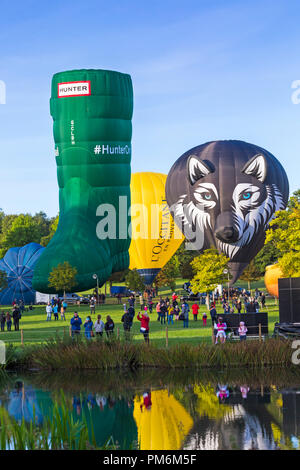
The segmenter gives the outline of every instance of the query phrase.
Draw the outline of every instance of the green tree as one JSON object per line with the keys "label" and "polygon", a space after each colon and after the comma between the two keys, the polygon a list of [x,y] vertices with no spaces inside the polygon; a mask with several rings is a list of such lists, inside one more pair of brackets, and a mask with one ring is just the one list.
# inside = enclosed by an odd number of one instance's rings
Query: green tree
{"label": "green tree", "polygon": [[[18,215],[14,214],[6,214],[2,211],[0,211],[0,256],[5,254],[8,249],[17,246],[23,246],[28,243],[33,242],[40,243],[44,239],[51,238],[55,231],[52,226],[55,222],[55,218],[49,219],[45,213],[41,211],[33,216],[30,214],[22,214]],[[44,247],[47,243],[43,243]]]}
{"label": "green tree", "polygon": [[46,214],[42,211],[41,211],[32,216],[33,220],[36,224],[39,229],[40,234],[40,238],[47,236],[49,233],[50,227],[53,222],[53,219],[49,219]]}
{"label": "green tree", "polygon": [[269,242],[264,245],[264,246],[256,256],[254,259],[255,267],[259,270],[261,278],[263,276],[264,276],[266,269],[267,266],[274,264],[278,261],[279,253],[274,243],[273,242]]}
{"label": "green tree", "polygon": [[143,292],[145,288],[145,285],[140,275],[136,269],[132,269],[134,270],[129,270],[125,277],[125,284],[130,290]]}
{"label": "green tree", "polygon": [[178,259],[179,269],[180,274],[183,279],[191,280],[193,277],[194,273],[193,269],[191,265],[192,260],[198,255],[198,252],[194,250],[186,250],[185,246],[185,242],[183,242],[176,252],[174,256],[177,256]]}
{"label": "green tree", "polygon": [[53,288],[58,292],[63,292],[65,297],[65,292],[71,292],[73,288],[77,284],[76,280],[77,270],[76,268],[71,266],[69,262],[65,261],[65,262],[57,265],[57,267],[53,268],[49,275],[48,282],[49,280],[49,287]]}
{"label": "green tree", "polygon": [[158,274],[155,280],[155,284],[157,287],[161,287],[165,286],[170,288],[173,292],[176,288],[176,277],[178,277],[180,271],[179,270],[179,261],[178,256],[174,255],[173,256],[168,262],[161,270]]}
{"label": "green tree", "polygon": [[194,293],[205,292],[207,293],[207,307],[209,304],[209,292],[215,289],[218,285],[228,281],[228,275],[224,273],[225,269],[229,272],[228,264],[229,260],[222,252],[220,255],[216,249],[211,248],[211,249],[206,250],[200,255],[194,258],[194,259],[191,263],[195,274],[191,281],[191,288]]}
{"label": "green tree", "polygon": [[58,224],[59,220],[59,215],[58,215],[53,219],[52,220],[50,225],[48,228],[48,233],[43,236],[40,241],[40,244],[45,247],[48,245],[51,240],[57,229]]}
{"label": "green tree", "polygon": [[257,281],[261,278],[261,274],[260,270],[256,265],[254,260],[252,260],[249,264],[244,270],[241,276],[240,275],[240,279],[248,282],[248,290],[251,291],[251,282]]}
{"label": "green tree", "polygon": [[29,214],[21,214],[14,219],[9,229],[5,232],[3,237],[1,241],[1,255],[3,256],[9,248],[17,246],[23,246],[30,242],[34,242],[39,243],[40,239],[40,232],[39,228],[37,224]]}
{"label": "green tree", "polygon": [[277,212],[276,218],[271,221],[270,228],[267,232],[266,243],[272,242],[275,246],[279,253],[278,262],[284,276],[289,277],[300,277],[300,190],[297,190],[290,199],[286,210]]}
{"label": "green tree", "polygon": [[7,278],[7,274],[4,270],[0,270],[0,292],[5,289],[7,288],[8,284]]}

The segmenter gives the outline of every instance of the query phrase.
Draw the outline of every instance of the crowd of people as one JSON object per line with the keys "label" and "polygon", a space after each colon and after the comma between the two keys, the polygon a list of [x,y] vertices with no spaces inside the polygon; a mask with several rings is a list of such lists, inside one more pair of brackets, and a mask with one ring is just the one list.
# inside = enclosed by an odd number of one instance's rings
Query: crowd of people
{"label": "crowd of people", "polygon": [[[179,297],[175,292],[169,297],[161,297],[154,301],[158,291],[154,288],[146,290],[143,294],[137,295],[133,292],[122,306],[124,310],[121,320],[123,326],[125,339],[129,339],[135,316],[140,325],[140,331],[143,335],[145,342],[149,344],[150,324],[150,318],[155,312],[155,320],[162,325],[173,325],[183,321],[183,328],[189,328],[189,322],[192,314],[193,321],[197,323],[199,315],[202,321],[203,327],[207,327],[207,308],[205,304],[202,313],[202,299],[198,298],[189,304],[186,297]],[[222,296],[216,291],[213,299],[210,304],[209,311],[214,331],[215,343],[225,342],[228,331],[226,323],[221,316],[217,314],[216,304],[220,304],[218,309],[222,308],[224,315],[235,313],[250,313],[257,312],[265,307],[265,294],[257,289],[252,297],[246,290],[229,289],[230,291],[224,290]],[[100,313],[93,322],[92,318],[96,313],[97,297],[92,295],[89,302],[90,313],[83,322],[77,311],[70,320],[70,328],[72,337],[79,336],[83,328],[85,337],[89,339],[93,337],[102,336],[110,337],[114,335],[115,324],[111,316],[107,315],[104,322]],[[19,330],[19,323],[25,308],[23,302],[15,303],[14,301],[11,312],[0,312],[0,323],[1,331],[11,331],[13,325],[16,332]],[[46,305],[46,321],[58,321],[60,316],[61,321],[66,321],[67,301],[62,299],[53,297]],[[241,322],[237,332],[242,342],[246,339],[248,330],[244,322]],[[136,316],[136,304],[139,304],[138,313]]]}
{"label": "crowd of people", "polygon": [[[206,307],[200,312],[202,303],[199,299],[193,302],[191,308],[185,297],[180,298],[174,291],[171,297],[161,297],[154,304],[153,297],[156,293],[154,290],[145,291],[143,295],[137,296],[134,294],[130,295],[127,302],[123,304],[124,311],[121,320],[123,326],[125,339],[129,339],[135,316],[136,305],[139,301],[139,311],[136,318],[140,323],[140,331],[143,335],[146,343],[149,343],[150,323],[150,317],[153,312],[157,314],[156,321],[163,325],[173,325],[177,322],[183,321],[183,328],[189,328],[190,313],[194,321],[198,321],[198,316],[201,316],[203,327],[207,327],[207,314]],[[217,302],[221,304],[225,315],[229,313],[254,312],[259,312],[260,305],[263,307],[265,303],[265,295],[257,290],[252,298],[245,290],[241,292],[231,289],[229,302],[225,291],[221,297],[217,294],[215,299],[210,305],[210,314],[215,336],[215,342],[225,342],[227,326],[222,317],[217,314],[216,306]],[[85,337],[89,339],[95,336],[104,336],[111,337],[114,333],[115,325],[110,315],[106,315],[106,322],[103,321],[99,314],[94,322],[91,316],[95,314],[96,298],[92,297],[90,300],[90,310],[91,314],[87,316],[84,323],[76,311],[71,320],[71,329],[72,337],[79,336],[83,327]],[[59,303],[54,298],[52,306],[50,303],[46,306],[47,320],[51,320],[51,315],[54,313],[55,320],[58,319],[58,311],[61,310],[61,318],[65,320],[65,313],[67,306],[65,302]],[[241,322],[237,332],[242,342],[246,339],[248,330],[244,322]]]}
{"label": "crowd of people", "polygon": [[265,306],[266,300],[264,292],[260,292],[257,288],[255,291],[254,296],[251,296],[245,289],[241,292],[235,289],[231,289],[228,300],[228,295],[225,291],[220,298],[217,294],[216,299],[216,303],[220,299],[221,304],[225,314],[232,313],[259,313],[260,308],[264,310]]}

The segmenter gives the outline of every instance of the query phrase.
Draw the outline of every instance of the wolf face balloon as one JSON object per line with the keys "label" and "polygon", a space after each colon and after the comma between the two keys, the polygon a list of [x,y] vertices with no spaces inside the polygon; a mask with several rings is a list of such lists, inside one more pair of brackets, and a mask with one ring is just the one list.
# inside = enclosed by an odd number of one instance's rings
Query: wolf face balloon
{"label": "wolf face balloon", "polygon": [[183,154],[173,165],[168,175],[166,186],[166,198],[175,221],[189,242],[187,249],[195,249],[201,251],[213,246],[230,258],[231,284],[237,280],[246,266],[264,245],[265,231],[275,212],[285,208],[288,200],[289,189],[287,176],[279,161],[269,152],[258,146],[241,141],[214,141],[196,147]]}

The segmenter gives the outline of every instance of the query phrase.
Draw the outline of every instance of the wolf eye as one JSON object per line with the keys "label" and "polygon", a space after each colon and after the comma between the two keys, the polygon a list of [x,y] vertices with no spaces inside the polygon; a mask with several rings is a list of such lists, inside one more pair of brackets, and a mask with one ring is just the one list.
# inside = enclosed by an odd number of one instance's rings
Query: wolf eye
{"label": "wolf eye", "polygon": [[209,194],[205,194],[204,197],[206,200],[210,200],[212,196]]}
{"label": "wolf eye", "polygon": [[243,200],[247,200],[251,198],[252,194],[252,192],[248,191],[247,192],[243,192],[241,196],[241,197]]}

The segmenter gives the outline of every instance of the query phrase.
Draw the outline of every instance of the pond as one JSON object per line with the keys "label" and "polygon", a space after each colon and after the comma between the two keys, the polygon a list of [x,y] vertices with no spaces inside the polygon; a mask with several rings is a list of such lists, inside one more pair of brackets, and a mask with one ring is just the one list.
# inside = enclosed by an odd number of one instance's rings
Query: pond
{"label": "pond", "polygon": [[102,446],[110,439],[122,449],[167,450],[188,449],[192,450],[235,449],[300,449],[300,375],[281,369],[254,372],[239,370],[228,372],[221,371],[196,373],[182,371],[150,370],[136,373],[104,372],[97,371],[65,373],[11,373],[0,380],[0,406],[12,417],[21,422],[22,418],[29,423],[34,417],[37,423],[42,424],[45,416],[51,416],[54,403],[60,403],[63,393],[69,412],[75,420],[87,419],[89,428],[93,427],[98,446]]}

